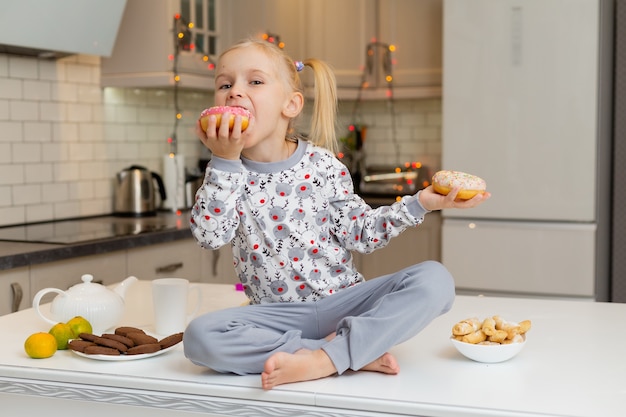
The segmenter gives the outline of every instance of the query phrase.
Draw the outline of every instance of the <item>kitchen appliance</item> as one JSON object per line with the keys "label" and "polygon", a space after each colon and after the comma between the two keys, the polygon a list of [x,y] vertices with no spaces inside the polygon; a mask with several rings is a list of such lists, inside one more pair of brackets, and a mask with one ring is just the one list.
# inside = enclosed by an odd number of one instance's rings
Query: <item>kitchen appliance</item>
{"label": "kitchen appliance", "polygon": [[[127,0],[110,0],[105,2],[93,0],[57,0],[53,1],[22,0],[3,2],[0,17],[0,53],[7,53],[32,56],[43,58],[58,58],[71,54],[82,54],[103,56],[107,57],[111,55],[126,5]],[[30,16],[28,20],[28,30],[24,25],[22,16]]]}
{"label": "kitchen appliance", "polygon": [[133,165],[118,173],[115,180],[114,195],[114,211],[115,215],[144,216],[155,215],[157,208],[155,182],[157,184],[161,202],[166,199],[166,193],[162,178],[157,173],[149,171],[147,168],[137,165]]}
{"label": "kitchen appliance", "polygon": [[192,175],[188,174],[186,177],[185,188],[185,208],[191,208],[195,202],[195,196],[198,189],[203,185],[204,177],[201,175]]}
{"label": "kitchen appliance", "polygon": [[385,166],[368,166],[364,174],[360,179],[359,190],[362,195],[373,196],[397,196],[413,194],[429,185],[430,179],[427,168],[416,162],[413,167],[407,169],[403,169],[399,167]]}
{"label": "kitchen appliance", "polygon": [[186,177],[184,156],[180,154],[169,153],[163,156],[163,168],[165,188],[167,192],[167,197],[163,201],[162,208],[167,210],[176,211],[180,209],[186,208],[185,195],[185,183]]}
{"label": "kitchen appliance", "polygon": [[501,293],[522,295],[576,297],[606,301],[609,296],[609,279],[612,64],[612,1],[600,0],[444,0],[444,58],[442,168],[469,172],[485,179],[492,198],[481,206],[468,210],[443,210],[442,243],[442,261],[454,275],[458,292]]}

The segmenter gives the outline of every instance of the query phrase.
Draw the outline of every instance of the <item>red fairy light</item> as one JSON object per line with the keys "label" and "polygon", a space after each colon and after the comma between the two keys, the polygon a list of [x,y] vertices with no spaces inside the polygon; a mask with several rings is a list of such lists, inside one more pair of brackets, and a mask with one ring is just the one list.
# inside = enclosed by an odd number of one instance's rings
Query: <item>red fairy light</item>
{"label": "red fairy light", "polygon": [[174,15],[174,18],[177,20],[179,20],[181,16],[180,15],[179,13],[178,13]]}
{"label": "red fairy light", "polygon": [[171,54],[169,55],[168,56],[168,60],[172,61],[174,60],[174,56],[175,55]]}

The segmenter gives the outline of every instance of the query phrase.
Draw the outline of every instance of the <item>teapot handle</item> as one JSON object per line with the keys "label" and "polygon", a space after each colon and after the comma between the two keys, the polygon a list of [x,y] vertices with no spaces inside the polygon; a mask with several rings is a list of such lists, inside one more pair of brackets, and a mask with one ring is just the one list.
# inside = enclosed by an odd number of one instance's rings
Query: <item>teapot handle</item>
{"label": "teapot handle", "polygon": [[49,323],[54,325],[58,323],[58,321],[54,321],[44,316],[40,309],[40,302],[42,297],[46,294],[50,292],[54,292],[65,295],[65,292],[61,290],[53,288],[46,288],[37,292],[33,300],[33,307],[36,313],[45,321]]}

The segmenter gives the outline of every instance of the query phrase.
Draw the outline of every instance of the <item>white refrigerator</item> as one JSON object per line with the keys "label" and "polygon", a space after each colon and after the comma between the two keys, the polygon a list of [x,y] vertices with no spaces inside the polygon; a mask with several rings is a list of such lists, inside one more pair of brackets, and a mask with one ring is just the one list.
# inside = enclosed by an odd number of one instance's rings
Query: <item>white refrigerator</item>
{"label": "white refrigerator", "polygon": [[442,261],[456,278],[457,292],[583,298],[607,301],[609,288],[611,110],[612,4],[609,0],[444,0],[444,26],[442,168],[473,173],[485,179],[493,198],[477,208],[466,210],[443,210]]}

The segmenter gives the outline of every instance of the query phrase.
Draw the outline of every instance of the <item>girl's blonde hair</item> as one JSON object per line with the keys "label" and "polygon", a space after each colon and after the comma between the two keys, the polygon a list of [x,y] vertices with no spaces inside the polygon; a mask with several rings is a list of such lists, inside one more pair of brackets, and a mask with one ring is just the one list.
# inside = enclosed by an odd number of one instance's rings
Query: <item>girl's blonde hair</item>
{"label": "girl's blonde hair", "polygon": [[[318,59],[310,58],[302,61],[304,65],[309,67],[313,70],[315,86],[313,100],[313,110],[308,140],[317,145],[327,148],[332,152],[336,152],[338,148],[335,129],[337,110],[337,97],[335,76],[329,65]],[[273,44],[264,40],[249,38],[235,44],[223,52],[219,58],[232,50],[252,46],[259,48],[271,58],[277,65],[277,71],[286,75],[285,80],[288,86],[292,91],[304,94],[304,88],[295,63],[284,51]],[[288,135],[292,137],[300,136],[295,130],[295,118],[289,122]]]}

